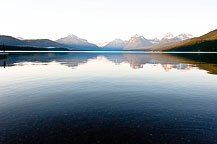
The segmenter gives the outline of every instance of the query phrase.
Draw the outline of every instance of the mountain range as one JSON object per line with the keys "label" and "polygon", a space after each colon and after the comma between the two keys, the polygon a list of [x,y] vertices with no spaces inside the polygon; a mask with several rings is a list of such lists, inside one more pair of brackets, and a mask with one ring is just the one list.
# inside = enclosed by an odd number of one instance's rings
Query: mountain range
{"label": "mountain range", "polygon": [[160,43],[165,43],[176,42],[189,39],[194,37],[190,34],[184,33],[177,36],[172,35],[171,33],[167,33],[161,40],[156,38],[152,39],[147,39],[142,36],[136,35],[130,38],[130,40],[126,41],[124,41],[120,39],[116,39],[110,42],[103,44],[98,45],[100,46],[105,50],[131,50],[144,49],[142,48],[147,47]]}
{"label": "mountain range", "polygon": [[[29,47],[30,49],[39,48],[55,49],[60,48],[64,48],[68,50],[107,50],[105,51],[114,50],[112,51],[119,50],[135,50],[158,51],[171,51],[175,50],[176,51],[183,50],[183,46],[185,51],[200,51],[196,49],[198,48],[191,49],[193,48],[185,48],[190,46],[197,45],[205,46],[210,48],[209,44],[216,46],[215,44],[217,39],[217,30],[213,31],[200,37],[194,37],[190,34],[184,33],[176,36],[172,35],[174,34],[168,33],[161,39],[156,38],[152,39],[147,39],[142,36],[136,35],[130,38],[129,40],[125,41],[120,39],[116,39],[110,42],[98,44],[95,44],[91,43],[84,39],[78,37],[74,35],[69,35],[67,36],[54,41],[47,39],[36,39],[28,40],[21,38],[15,38],[11,36],[0,35],[0,45],[3,44],[7,46],[13,47],[17,47],[16,50],[19,50],[19,48],[24,47]],[[205,47],[204,49],[203,47],[202,51],[206,51]],[[212,51],[214,50],[213,48]]]}

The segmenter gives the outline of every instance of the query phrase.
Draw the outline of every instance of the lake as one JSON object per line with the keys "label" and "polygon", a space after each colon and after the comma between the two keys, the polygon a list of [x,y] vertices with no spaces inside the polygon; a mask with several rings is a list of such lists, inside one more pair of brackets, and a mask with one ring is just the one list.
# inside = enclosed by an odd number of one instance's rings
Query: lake
{"label": "lake", "polygon": [[204,143],[217,143],[217,54],[211,53],[171,53],[101,52],[39,53],[9,53],[8,59],[0,59],[0,144],[49,144],[54,143],[67,144],[71,143],[94,144],[101,143],[119,144],[164,143],[193,143],[197,144]]}

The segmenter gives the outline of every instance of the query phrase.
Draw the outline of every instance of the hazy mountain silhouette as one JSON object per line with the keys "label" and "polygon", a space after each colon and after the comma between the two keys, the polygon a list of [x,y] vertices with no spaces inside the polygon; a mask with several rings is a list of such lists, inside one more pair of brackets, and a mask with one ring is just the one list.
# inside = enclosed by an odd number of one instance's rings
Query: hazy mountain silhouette
{"label": "hazy mountain silhouette", "polygon": [[66,47],[66,46],[56,42],[52,41],[48,39],[37,39],[35,40],[23,40],[25,41],[27,45],[26,46],[40,47],[44,47],[49,48],[49,47],[56,48],[68,48],[70,47]]}
{"label": "hazy mountain silhouette", "polygon": [[140,50],[146,47],[152,46],[156,44],[162,44],[176,42],[189,39],[194,37],[190,34],[184,33],[177,36],[172,35],[174,34],[168,33],[161,39],[162,40],[156,38],[154,39],[147,39],[142,36],[136,35],[132,37],[131,38],[129,41],[124,41],[120,39],[116,39],[108,43],[103,47],[105,51],[106,50]]}
{"label": "hazy mountain silhouette", "polygon": [[100,48],[96,45],[88,42],[87,40],[83,39],[80,38],[74,35],[69,35],[69,36],[62,38],[61,38],[55,41],[61,44],[68,45],[66,46],[70,47],[80,50],[100,50]]}
{"label": "hazy mountain silhouette", "polygon": [[22,40],[20,40],[19,39],[9,36],[0,35],[0,44],[3,44],[13,46],[23,46],[28,44],[24,41]]}
{"label": "hazy mountain silhouette", "polygon": [[144,36],[134,35],[136,36],[132,37],[131,38],[128,42],[126,46],[125,45],[124,50],[136,50],[140,49],[144,47],[153,45],[153,43],[152,43],[148,40],[143,37]]}
{"label": "hazy mountain silhouette", "polygon": [[120,39],[116,39],[110,42],[102,48],[105,50],[123,50],[125,48],[128,43],[127,41],[124,41]]}
{"label": "hazy mountain silhouette", "polygon": [[[15,47],[13,49],[18,50],[19,50],[19,47],[24,47],[26,51],[27,50],[31,50],[35,48],[33,47],[40,48],[68,48],[67,46],[60,44],[56,42],[52,41],[48,39],[44,39],[28,40],[20,40],[16,38],[10,36],[6,36],[2,35],[0,37],[0,44],[5,44],[6,46],[17,46]],[[21,51],[24,48],[20,48]],[[13,48],[12,47],[9,48],[11,49]]]}

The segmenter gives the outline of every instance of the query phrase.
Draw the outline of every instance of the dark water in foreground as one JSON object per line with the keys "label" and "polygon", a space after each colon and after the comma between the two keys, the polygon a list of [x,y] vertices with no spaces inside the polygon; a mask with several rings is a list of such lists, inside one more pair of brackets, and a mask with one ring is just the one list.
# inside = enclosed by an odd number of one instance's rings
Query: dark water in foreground
{"label": "dark water in foreground", "polygon": [[217,143],[217,54],[141,54],[119,53],[11,53],[7,60],[0,60],[0,144],[50,144],[54,143],[67,144],[71,143],[76,144],[80,143],[87,144],[108,143],[113,144],[117,143],[122,144],[132,143],[133,144],[137,143],[141,144],[146,143]]}

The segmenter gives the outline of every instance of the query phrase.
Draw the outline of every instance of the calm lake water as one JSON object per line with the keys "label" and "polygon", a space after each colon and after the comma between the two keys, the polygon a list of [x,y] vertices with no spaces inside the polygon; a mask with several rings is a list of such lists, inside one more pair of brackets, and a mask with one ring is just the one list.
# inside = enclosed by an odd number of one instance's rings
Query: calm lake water
{"label": "calm lake water", "polygon": [[50,144],[54,143],[67,144],[71,143],[76,144],[80,143],[85,144],[109,143],[112,144],[125,144],[130,143],[134,144],[153,143],[193,143],[197,144],[202,143],[217,143],[217,54],[155,54],[133,53],[117,53],[78,52],[74,53],[10,53],[7,60],[0,59],[0,144]]}

